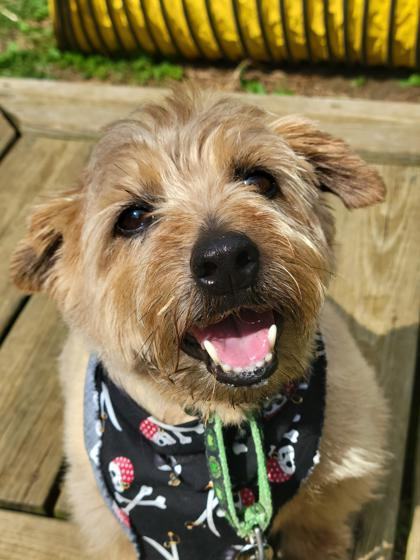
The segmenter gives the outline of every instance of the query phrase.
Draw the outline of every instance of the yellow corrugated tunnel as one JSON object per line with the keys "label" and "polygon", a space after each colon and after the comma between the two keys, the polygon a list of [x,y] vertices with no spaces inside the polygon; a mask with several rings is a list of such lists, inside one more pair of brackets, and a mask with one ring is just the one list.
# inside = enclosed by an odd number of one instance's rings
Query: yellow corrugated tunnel
{"label": "yellow corrugated tunnel", "polygon": [[191,60],[200,59],[237,61],[247,58],[259,61],[281,62],[286,61],[341,62],[383,66],[416,67],[420,66],[420,0],[49,0],[55,31],[61,47],[92,53],[114,54],[142,52]]}

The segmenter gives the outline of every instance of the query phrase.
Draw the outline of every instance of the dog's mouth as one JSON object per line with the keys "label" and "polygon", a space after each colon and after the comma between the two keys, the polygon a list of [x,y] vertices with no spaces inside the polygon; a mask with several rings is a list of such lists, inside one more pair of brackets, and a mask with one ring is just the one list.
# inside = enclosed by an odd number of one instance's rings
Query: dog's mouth
{"label": "dog's mouth", "polygon": [[242,308],[229,314],[221,320],[217,322],[204,327],[193,326],[183,338],[181,346],[184,352],[196,359],[203,361],[206,365],[209,372],[221,383],[239,387],[248,387],[263,384],[277,368],[277,336],[281,321],[278,315],[271,310],[259,312],[255,310]]}

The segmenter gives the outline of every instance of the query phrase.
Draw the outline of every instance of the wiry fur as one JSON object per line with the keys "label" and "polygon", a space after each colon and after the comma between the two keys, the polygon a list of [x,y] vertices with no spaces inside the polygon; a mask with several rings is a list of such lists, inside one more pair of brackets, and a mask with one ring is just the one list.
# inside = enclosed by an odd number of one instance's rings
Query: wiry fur
{"label": "wiry fur", "polygon": [[[362,206],[382,200],[384,192],[380,177],[342,142],[321,132],[310,122],[294,118],[278,119],[252,106],[183,89],[172,95],[163,106],[147,105],[133,119],[119,122],[109,128],[94,150],[78,188],[39,207],[33,214],[29,235],[17,249],[11,266],[15,282],[25,290],[45,290],[55,299],[74,333],[83,334],[85,348],[98,354],[114,381],[154,415],[167,422],[180,422],[188,418],[185,408],[192,406],[205,417],[216,410],[226,423],[239,423],[246,412],[277,391],[283,382],[303,376],[311,359],[313,339],[334,265],[333,250],[334,224],[322,191],[328,190],[340,196],[348,207]],[[287,559],[343,558],[349,542],[348,515],[369,498],[382,463],[385,416],[383,400],[374,378],[345,329],[328,309],[324,319],[329,360],[327,408],[320,464],[298,496],[278,514],[273,530],[287,528],[284,547]],[[204,325],[222,318],[226,311],[246,305],[260,310],[275,309],[283,318],[279,344],[279,367],[264,386],[256,388],[231,388],[218,383],[202,364],[180,350],[180,340],[192,325]],[[62,373],[66,407],[66,451],[71,467],[68,486],[75,516],[102,558],[131,558],[124,539],[96,490],[82,443],[82,387],[85,364],[79,363],[80,345],[73,334],[63,354]],[[257,244],[262,259],[258,285],[238,296],[205,297],[196,287],[190,272],[190,252],[199,235],[208,228],[243,232]],[[154,223],[143,236],[127,239],[115,235],[115,222],[122,208],[137,201],[149,201],[155,206]],[[240,183],[240,170],[258,167],[270,170],[282,191],[275,200],[267,200],[253,188]]]}

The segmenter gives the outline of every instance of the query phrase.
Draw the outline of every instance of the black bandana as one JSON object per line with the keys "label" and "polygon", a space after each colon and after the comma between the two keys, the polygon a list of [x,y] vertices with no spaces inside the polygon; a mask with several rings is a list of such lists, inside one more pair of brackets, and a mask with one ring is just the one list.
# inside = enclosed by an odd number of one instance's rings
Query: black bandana
{"label": "black bandana", "polygon": [[[213,560],[231,559],[246,544],[236,534],[225,518],[211,485],[206,459],[204,437],[204,425],[198,420],[178,425],[167,425],[151,416],[111,382],[101,364],[92,359],[89,367],[85,398],[85,429],[86,443],[101,493],[133,541],[139,557],[145,560]],[[319,442],[322,430],[325,404],[326,360],[322,339],[318,335],[316,356],[304,381],[283,387],[282,393],[269,400],[260,411],[268,475],[271,485],[273,508],[275,512],[293,497],[319,460]],[[246,508],[258,498],[256,457],[249,431],[246,426],[238,428],[229,427],[223,431],[231,477],[238,509]]]}

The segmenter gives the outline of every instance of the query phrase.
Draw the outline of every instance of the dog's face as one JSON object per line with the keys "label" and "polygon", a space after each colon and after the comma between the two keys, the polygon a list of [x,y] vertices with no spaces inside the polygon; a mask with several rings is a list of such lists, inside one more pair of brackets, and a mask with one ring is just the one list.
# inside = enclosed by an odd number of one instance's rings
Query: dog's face
{"label": "dog's face", "polygon": [[234,404],[255,403],[278,390],[281,383],[304,374],[312,348],[313,334],[333,266],[333,223],[322,192],[326,189],[339,195],[348,207],[363,206],[383,199],[383,186],[380,178],[340,141],[320,132],[310,123],[296,119],[275,119],[272,115],[233,100],[217,100],[183,90],[172,96],[163,107],[147,106],[135,120],[120,122],[109,129],[96,147],[79,188],[38,208],[33,217],[29,234],[17,250],[11,267],[16,282],[22,289],[47,291],[55,298],[69,323],[84,332],[105,363],[121,371],[137,372],[140,381],[147,375],[159,384],[160,390],[182,405],[194,403],[199,408],[230,402]]}

